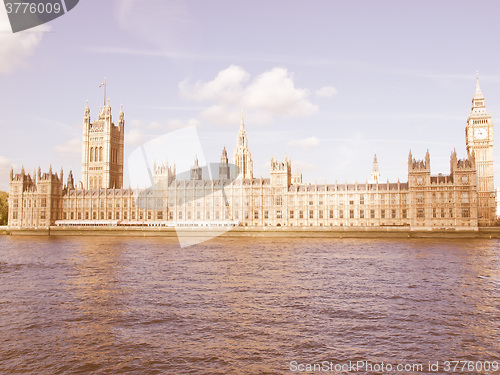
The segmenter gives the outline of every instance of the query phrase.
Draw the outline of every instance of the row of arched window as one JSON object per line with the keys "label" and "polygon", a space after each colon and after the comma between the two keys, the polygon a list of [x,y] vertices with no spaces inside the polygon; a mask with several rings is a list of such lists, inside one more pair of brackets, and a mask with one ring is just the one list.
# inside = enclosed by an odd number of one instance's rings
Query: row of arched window
{"label": "row of arched window", "polygon": [[103,157],[103,147],[91,147],[90,150],[90,162],[96,161],[94,162],[97,162],[102,161]]}
{"label": "row of arched window", "polygon": [[[103,161],[103,147],[91,147],[90,150],[89,161],[92,162],[98,162]],[[118,161],[118,149],[116,148],[111,148],[111,163],[117,163]]]}
{"label": "row of arched window", "polygon": [[118,150],[115,148],[111,148],[111,163],[117,163],[118,155]]}
{"label": "row of arched window", "polygon": [[89,180],[89,188],[99,188],[103,186],[102,181],[102,176],[90,177]]}

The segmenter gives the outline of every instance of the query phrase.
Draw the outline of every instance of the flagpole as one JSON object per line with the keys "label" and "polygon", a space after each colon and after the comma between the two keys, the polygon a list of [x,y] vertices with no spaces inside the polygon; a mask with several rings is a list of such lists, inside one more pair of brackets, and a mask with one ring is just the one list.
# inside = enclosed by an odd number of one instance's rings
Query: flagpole
{"label": "flagpole", "polygon": [[105,108],[106,104],[106,78],[105,76],[104,83],[104,103],[103,105]]}

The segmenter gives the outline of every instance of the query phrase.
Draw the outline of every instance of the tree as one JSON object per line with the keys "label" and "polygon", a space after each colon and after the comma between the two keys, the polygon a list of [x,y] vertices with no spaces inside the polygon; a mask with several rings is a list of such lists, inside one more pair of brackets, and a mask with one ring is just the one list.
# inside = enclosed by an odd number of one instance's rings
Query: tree
{"label": "tree", "polygon": [[1,191],[0,192],[0,226],[4,226],[8,224],[8,193]]}

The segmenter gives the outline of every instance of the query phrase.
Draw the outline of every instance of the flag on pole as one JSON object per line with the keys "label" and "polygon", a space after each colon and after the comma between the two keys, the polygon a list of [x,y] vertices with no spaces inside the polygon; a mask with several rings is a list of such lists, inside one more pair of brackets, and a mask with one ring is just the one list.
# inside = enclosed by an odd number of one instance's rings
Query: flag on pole
{"label": "flag on pole", "polygon": [[99,88],[105,85],[106,83],[106,77],[105,77],[103,82],[99,85]]}

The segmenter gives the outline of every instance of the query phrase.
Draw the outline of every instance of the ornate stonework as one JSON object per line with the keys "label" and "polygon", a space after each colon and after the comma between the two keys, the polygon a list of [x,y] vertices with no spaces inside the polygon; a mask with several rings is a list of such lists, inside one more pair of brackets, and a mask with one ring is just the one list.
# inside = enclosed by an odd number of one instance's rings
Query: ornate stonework
{"label": "ornate stonework", "polygon": [[233,164],[237,166],[242,178],[247,179],[253,179],[253,163],[248,145],[247,137],[244,124],[243,113],[242,115],[240,127],[237,142],[237,146],[233,158]]}
{"label": "ornate stonework", "polygon": [[244,124],[242,117],[233,160],[239,176],[232,176],[226,150],[222,151],[217,178],[209,179],[196,159],[188,177],[181,179],[176,173],[175,164],[166,162],[153,168],[154,185],[146,190],[123,189],[123,146],[124,114],[120,111],[118,126],[112,123],[110,104],[100,109],[98,120],[92,124],[88,104],[85,109],[83,129],[82,183],[75,185],[71,170],[65,185],[62,170],[59,175],[51,171],[42,174],[40,169],[31,175],[22,170],[17,175],[11,169],[9,204],[9,226],[15,228],[48,227],[54,225],[196,226],[201,225],[221,225],[222,220],[236,225],[260,227],[272,226],[325,227],[408,227],[412,229],[438,229],[477,230],[479,225],[489,225],[494,221],[495,207],[495,193],[493,185],[493,125],[484,103],[478,80],[466,129],[467,158],[459,160],[455,151],[450,154],[450,174],[431,175],[429,151],[423,160],[417,160],[409,153],[407,182],[381,182],[376,155],[373,162],[372,181],[362,183],[346,184],[312,184],[302,181],[302,174],[292,175],[292,162],[287,156],[283,162],[270,158],[270,178],[253,178],[253,167]]}
{"label": "ornate stonework", "polygon": [[100,108],[98,118],[95,122],[91,123],[90,112],[88,101],[84,112],[83,123],[82,167],[82,183],[84,189],[103,188],[123,188],[124,130],[124,117],[123,108],[120,109],[118,125],[116,125],[112,122],[111,107],[108,99],[108,104],[104,107]]}

